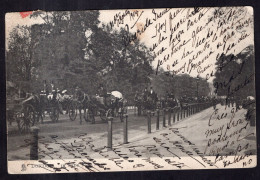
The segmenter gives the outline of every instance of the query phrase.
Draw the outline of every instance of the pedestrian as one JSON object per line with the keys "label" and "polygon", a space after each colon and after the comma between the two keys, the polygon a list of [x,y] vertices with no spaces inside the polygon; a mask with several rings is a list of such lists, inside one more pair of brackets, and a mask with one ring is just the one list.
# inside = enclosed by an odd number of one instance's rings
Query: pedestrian
{"label": "pedestrian", "polygon": [[141,114],[141,107],[140,96],[138,91],[136,91],[134,99],[135,103],[135,105],[137,108],[137,115],[140,116]]}
{"label": "pedestrian", "polygon": [[100,84],[99,88],[98,92],[99,90],[99,96],[103,98],[103,103],[106,107],[107,105],[107,91],[105,87],[104,88],[103,84]]}
{"label": "pedestrian", "polygon": [[147,88],[145,88],[143,94],[143,99],[146,103],[148,97],[148,93]]}
{"label": "pedestrian", "polygon": [[156,96],[157,96],[153,89],[153,87],[150,87],[149,98],[150,96],[151,102],[151,106],[153,107],[151,107],[154,111],[154,109],[156,105]]}

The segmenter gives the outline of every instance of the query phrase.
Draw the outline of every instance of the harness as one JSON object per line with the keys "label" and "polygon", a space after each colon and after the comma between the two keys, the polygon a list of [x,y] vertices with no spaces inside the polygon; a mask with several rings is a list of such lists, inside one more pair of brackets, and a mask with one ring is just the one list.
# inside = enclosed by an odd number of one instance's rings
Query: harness
{"label": "harness", "polygon": [[33,97],[35,96],[31,96],[26,99],[22,101],[22,104],[27,102],[35,98]]}

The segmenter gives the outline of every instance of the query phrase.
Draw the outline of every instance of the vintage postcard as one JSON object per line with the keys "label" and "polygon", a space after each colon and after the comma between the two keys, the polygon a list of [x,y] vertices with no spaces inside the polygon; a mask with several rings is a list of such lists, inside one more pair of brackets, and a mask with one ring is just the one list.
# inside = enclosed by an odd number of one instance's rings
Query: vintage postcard
{"label": "vintage postcard", "polygon": [[41,10],[26,12],[11,12],[6,14],[6,96],[7,146],[8,172],[14,174],[92,172],[196,169],[251,168],[257,166],[255,82],[254,17],[253,7],[210,7],[146,9],[100,10],[76,11],[60,11],[46,12]]}

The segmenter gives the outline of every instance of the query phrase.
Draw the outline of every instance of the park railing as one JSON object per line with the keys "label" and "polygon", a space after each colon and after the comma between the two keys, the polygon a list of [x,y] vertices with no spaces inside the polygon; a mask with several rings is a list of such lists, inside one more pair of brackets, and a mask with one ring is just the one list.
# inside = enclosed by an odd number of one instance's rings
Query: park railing
{"label": "park railing", "polygon": [[[153,111],[149,110],[148,110],[146,114],[147,124],[147,132],[149,135],[152,131],[152,116],[154,115],[156,118],[156,130],[160,130],[160,122],[162,119],[162,126],[167,128],[166,123],[168,124],[168,127],[175,123],[180,121],[185,118],[202,111],[212,106],[212,102],[207,102],[205,103],[196,103],[188,105],[182,108],[178,107],[170,108],[159,108]],[[37,160],[38,158],[38,136],[39,128],[35,127],[31,127],[31,138],[30,155],[30,159],[33,160]],[[114,149],[113,148],[113,117],[107,117],[107,146],[106,146],[108,150]],[[129,142],[128,139],[128,114],[126,110],[123,116],[123,134],[122,138],[123,140],[123,144],[127,144]]]}
{"label": "park railing", "polygon": [[[180,121],[183,119],[200,112],[212,106],[212,102],[206,102],[204,103],[196,103],[187,105],[181,108],[182,107],[178,107],[170,108],[171,107],[165,108],[158,108],[155,110],[147,110],[146,116],[147,122],[147,132],[149,135],[152,131],[152,115],[156,116],[156,130],[160,130],[160,122],[162,119],[162,126],[167,128],[166,123],[167,121],[168,126],[170,126],[175,123]],[[113,117],[108,117],[108,136],[107,147],[108,149],[112,149],[113,131],[112,125],[113,119]],[[128,143],[128,114],[126,113],[124,114],[123,123],[123,142],[124,144]],[[133,109],[136,111],[135,108],[130,108]]]}

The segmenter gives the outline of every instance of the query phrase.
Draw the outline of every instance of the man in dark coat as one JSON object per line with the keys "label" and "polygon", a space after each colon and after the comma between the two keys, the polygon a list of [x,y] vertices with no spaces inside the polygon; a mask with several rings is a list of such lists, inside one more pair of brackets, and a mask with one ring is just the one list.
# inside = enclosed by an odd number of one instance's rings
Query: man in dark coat
{"label": "man in dark coat", "polygon": [[140,116],[141,114],[141,102],[140,98],[139,93],[140,92],[136,91],[134,99],[135,103],[135,105],[137,108],[137,115]]}
{"label": "man in dark coat", "polygon": [[148,94],[152,101],[152,108],[155,108],[156,103],[157,95],[154,91],[152,87],[150,87],[150,91],[149,94]]}
{"label": "man in dark coat", "polygon": [[143,94],[143,100],[146,101],[147,101],[148,95],[147,87],[146,89],[145,87]]}
{"label": "man in dark coat", "polygon": [[107,92],[106,88],[104,88],[103,84],[100,84],[99,91],[99,96],[104,98],[104,103],[106,107],[107,104],[107,100],[106,102],[107,96]]}
{"label": "man in dark coat", "polygon": [[83,102],[85,100],[84,93],[81,89],[77,86],[75,90],[75,96],[78,101]]}

